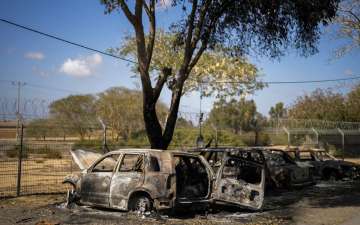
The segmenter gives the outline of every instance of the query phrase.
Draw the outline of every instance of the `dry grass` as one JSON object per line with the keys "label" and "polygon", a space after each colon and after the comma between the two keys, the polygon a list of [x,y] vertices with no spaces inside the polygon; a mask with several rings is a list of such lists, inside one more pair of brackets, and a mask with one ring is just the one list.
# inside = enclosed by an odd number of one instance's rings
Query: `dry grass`
{"label": "dry grass", "polygon": [[[29,157],[29,159],[23,160],[22,165],[21,188],[21,194],[50,193],[62,192],[66,191],[66,187],[62,183],[65,176],[73,172],[77,169],[70,158],[58,159],[37,158]],[[18,162],[16,159],[8,159],[6,160],[0,160],[0,197],[10,196],[14,196],[16,193],[17,180]]]}

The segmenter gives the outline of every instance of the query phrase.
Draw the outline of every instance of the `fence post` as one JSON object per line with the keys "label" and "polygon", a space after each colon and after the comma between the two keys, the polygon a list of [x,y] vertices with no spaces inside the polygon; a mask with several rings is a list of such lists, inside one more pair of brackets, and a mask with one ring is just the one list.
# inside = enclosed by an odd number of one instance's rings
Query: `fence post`
{"label": "fence post", "polygon": [[283,127],[283,129],[287,135],[288,139],[288,146],[291,146],[291,140],[290,133],[286,127]]}
{"label": "fence post", "polygon": [[20,196],[21,184],[22,167],[23,148],[23,124],[21,124],[20,148],[19,147],[18,156],[18,164],[17,181],[17,196]]}
{"label": "fence post", "polygon": [[344,152],[345,144],[345,137],[343,136],[345,136],[343,131],[339,128],[337,128],[338,132],[341,134],[342,140],[342,149]]}
{"label": "fence post", "polygon": [[311,128],[314,133],[315,133],[316,137],[316,144],[319,145],[319,134],[316,130],[316,129],[312,127],[313,128]]}

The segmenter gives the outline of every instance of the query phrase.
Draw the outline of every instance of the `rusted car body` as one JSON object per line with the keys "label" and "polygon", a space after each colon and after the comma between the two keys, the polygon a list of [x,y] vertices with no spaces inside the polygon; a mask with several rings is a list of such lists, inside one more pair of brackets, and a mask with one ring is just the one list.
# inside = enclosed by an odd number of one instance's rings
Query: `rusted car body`
{"label": "rusted car body", "polygon": [[[149,149],[125,149],[114,151],[102,155],[81,150],[71,151],[74,161],[80,166],[81,174],[65,178],[64,182],[69,184],[74,188],[69,194],[69,199],[87,205],[98,206],[126,210],[138,210],[145,211],[154,208],[158,210],[169,209],[179,205],[200,203],[201,204],[209,204],[217,201],[247,207],[253,209],[261,209],[263,202],[263,192],[261,187],[248,188],[248,184],[239,182],[223,176],[220,172],[216,174],[204,158],[195,154],[178,151],[165,151]],[[227,167],[223,166],[221,171]]]}
{"label": "rusted car body", "polygon": [[355,179],[360,177],[360,165],[342,160],[336,158],[325,151],[326,150],[318,149],[303,150],[297,149],[291,149],[286,151],[288,155],[298,163],[298,165],[309,165],[314,166],[315,170],[314,176],[318,179],[329,180],[337,180],[347,178]]}
{"label": "rusted car body", "polygon": [[315,170],[314,166],[310,165],[301,164],[297,164],[287,153],[280,149],[268,148],[263,148],[262,150],[266,163],[269,185],[276,188],[288,188],[308,186],[316,183],[313,175]]}
{"label": "rusted car body", "polygon": [[244,159],[252,161],[259,165],[262,164],[265,170],[266,178],[266,186],[270,188],[287,188],[307,186],[315,183],[312,175],[314,167],[310,165],[298,165],[284,152],[282,150],[257,147],[226,147],[224,148],[210,148],[194,150],[192,151],[198,152],[205,157],[215,170],[217,165],[220,165],[218,157],[219,158],[226,156],[238,156]]}

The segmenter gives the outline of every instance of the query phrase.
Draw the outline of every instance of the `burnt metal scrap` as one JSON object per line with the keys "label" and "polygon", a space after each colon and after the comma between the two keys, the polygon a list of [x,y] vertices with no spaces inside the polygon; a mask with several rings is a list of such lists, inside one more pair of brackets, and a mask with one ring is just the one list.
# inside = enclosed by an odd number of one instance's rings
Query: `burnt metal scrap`
{"label": "burnt metal scrap", "polygon": [[218,203],[244,207],[256,210],[262,207],[264,198],[265,172],[263,165],[256,161],[236,156],[226,155],[215,168],[211,167],[206,159],[198,154],[179,151],[166,151],[147,149],[124,149],[110,152],[99,157],[94,161],[96,154],[81,150],[71,151],[72,156],[81,169],[81,173],[77,175],[72,175],[65,178],[64,183],[70,184],[72,188],[68,193],[68,200],[91,206],[99,206],[123,210],[148,211],[154,208],[157,210],[168,209],[183,205],[194,204],[210,205]]}

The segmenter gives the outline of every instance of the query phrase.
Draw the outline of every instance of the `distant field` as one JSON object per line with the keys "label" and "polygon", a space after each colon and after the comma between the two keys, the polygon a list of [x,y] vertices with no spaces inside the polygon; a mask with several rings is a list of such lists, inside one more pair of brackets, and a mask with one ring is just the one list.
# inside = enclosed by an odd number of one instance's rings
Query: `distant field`
{"label": "distant field", "polygon": [[[70,174],[78,169],[70,157],[62,159],[46,159],[38,156],[34,157],[30,157],[22,162],[21,193],[22,194],[47,193],[66,192],[66,186],[61,183],[66,175]],[[18,163],[17,159],[0,159],[0,197],[13,196],[16,194]]]}

